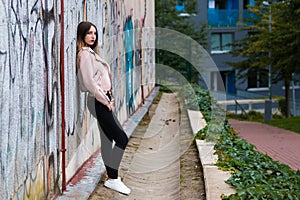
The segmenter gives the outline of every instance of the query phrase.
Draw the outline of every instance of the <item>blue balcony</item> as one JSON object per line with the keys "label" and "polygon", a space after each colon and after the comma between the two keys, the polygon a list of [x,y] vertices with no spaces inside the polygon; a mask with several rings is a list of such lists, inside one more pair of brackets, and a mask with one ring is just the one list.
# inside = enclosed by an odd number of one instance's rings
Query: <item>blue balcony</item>
{"label": "blue balcony", "polygon": [[238,9],[223,10],[215,9],[208,9],[208,17],[207,15],[208,20],[208,24],[213,27],[233,27],[237,26],[238,18],[239,16]]}

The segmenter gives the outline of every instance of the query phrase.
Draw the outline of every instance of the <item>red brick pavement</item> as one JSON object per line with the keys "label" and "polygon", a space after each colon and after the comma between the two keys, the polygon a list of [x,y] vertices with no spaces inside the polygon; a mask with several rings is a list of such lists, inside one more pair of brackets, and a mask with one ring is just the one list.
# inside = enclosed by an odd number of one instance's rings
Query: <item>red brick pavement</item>
{"label": "red brick pavement", "polygon": [[235,120],[228,120],[233,129],[237,132],[239,136],[255,146],[257,150],[269,156],[274,160],[276,160],[282,163],[286,164],[295,170],[300,170],[300,134],[278,128],[268,125],[256,122],[239,121]]}

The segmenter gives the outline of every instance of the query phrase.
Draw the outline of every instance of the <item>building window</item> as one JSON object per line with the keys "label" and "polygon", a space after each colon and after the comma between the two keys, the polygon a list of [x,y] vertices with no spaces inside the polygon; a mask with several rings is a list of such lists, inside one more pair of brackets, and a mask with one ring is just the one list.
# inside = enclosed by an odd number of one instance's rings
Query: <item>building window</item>
{"label": "building window", "polygon": [[249,71],[248,74],[248,89],[251,88],[263,88],[268,87],[268,70],[264,69],[259,69],[261,70],[257,70]]}
{"label": "building window", "polygon": [[228,6],[228,0],[215,0],[215,5],[216,9],[228,9],[227,4]]}
{"label": "building window", "polygon": [[243,8],[244,10],[248,8],[247,7],[249,4],[249,0],[243,0]]}
{"label": "building window", "polygon": [[209,0],[208,3],[208,8],[215,9],[228,9],[228,0]]}
{"label": "building window", "polygon": [[208,4],[208,8],[213,9],[215,9],[215,0],[209,0]]}
{"label": "building window", "polygon": [[211,49],[211,53],[225,53],[231,50],[232,50],[233,37],[233,33],[213,33],[211,36],[211,45],[212,43]]}
{"label": "building window", "polygon": [[254,0],[243,0],[243,7],[244,9],[248,9],[248,5],[254,6]]}
{"label": "building window", "polygon": [[[209,9],[226,10],[238,9],[238,0],[208,0],[208,7]],[[248,0],[250,1],[252,0]]]}

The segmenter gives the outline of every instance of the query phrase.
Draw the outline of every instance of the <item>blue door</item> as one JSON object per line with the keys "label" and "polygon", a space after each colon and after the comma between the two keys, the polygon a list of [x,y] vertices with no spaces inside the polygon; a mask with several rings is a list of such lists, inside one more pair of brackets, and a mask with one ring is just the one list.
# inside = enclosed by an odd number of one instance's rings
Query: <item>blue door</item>
{"label": "blue door", "polygon": [[230,71],[232,72],[228,73],[227,77],[227,81],[226,88],[228,94],[234,94],[236,93],[235,80],[235,71]]}

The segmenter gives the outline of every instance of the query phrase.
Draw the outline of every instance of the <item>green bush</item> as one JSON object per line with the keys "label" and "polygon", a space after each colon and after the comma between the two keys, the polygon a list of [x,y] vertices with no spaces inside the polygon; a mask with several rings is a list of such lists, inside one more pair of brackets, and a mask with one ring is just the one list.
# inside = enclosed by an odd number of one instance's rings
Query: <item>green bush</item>
{"label": "green bush", "polygon": [[223,196],[223,199],[272,199],[276,200],[295,199],[295,200],[300,199],[300,172],[292,170],[287,166],[271,159],[269,156],[262,154],[254,149],[254,146],[248,143],[234,134],[232,134],[232,128],[227,132],[229,133],[222,134],[215,146],[215,149],[219,159],[217,165],[224,170],[230,171],[234,174],[226,181],[237,189],[237,193],[227,196]]}
{"label": "green bush", "polygon": [[252,110],[248,112],[249,121],[250,120],[264,119],[264,114],[263,113]]}

